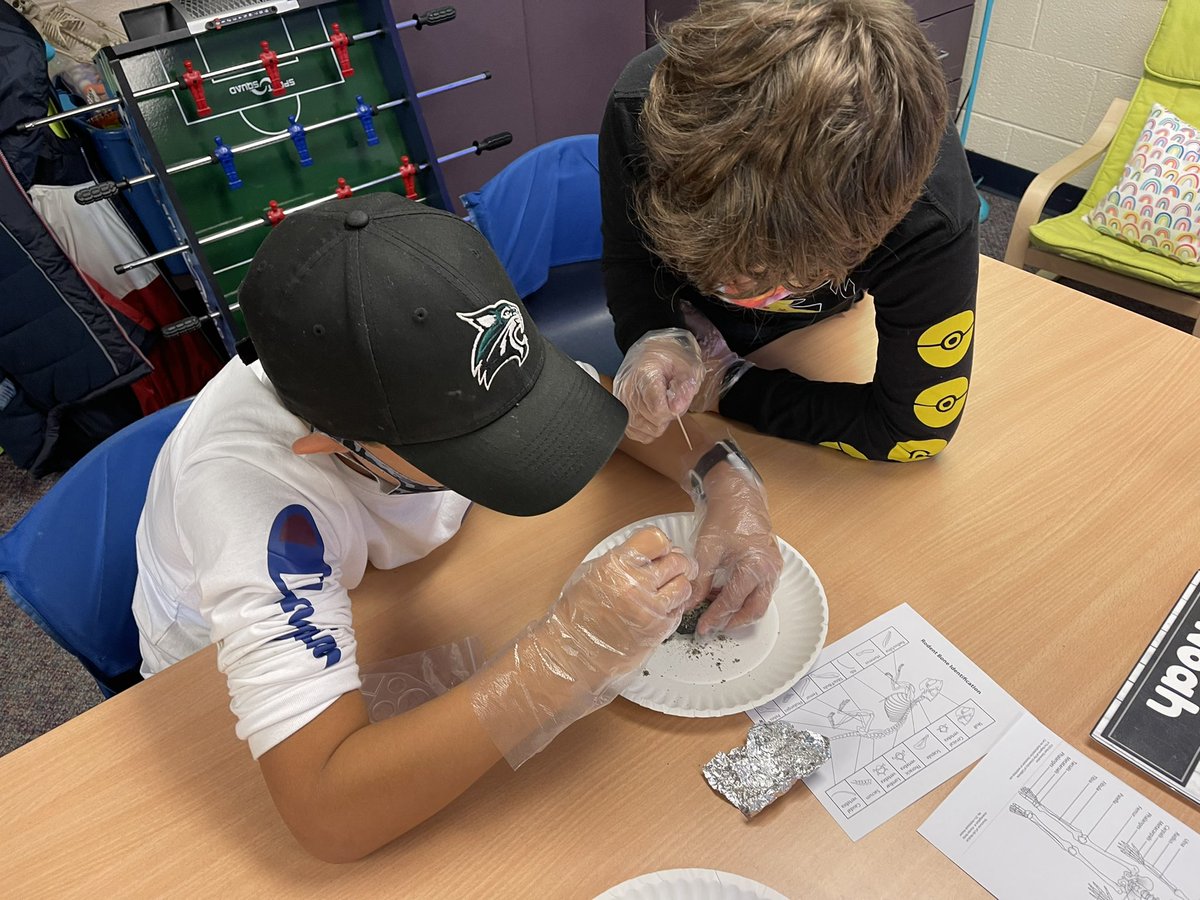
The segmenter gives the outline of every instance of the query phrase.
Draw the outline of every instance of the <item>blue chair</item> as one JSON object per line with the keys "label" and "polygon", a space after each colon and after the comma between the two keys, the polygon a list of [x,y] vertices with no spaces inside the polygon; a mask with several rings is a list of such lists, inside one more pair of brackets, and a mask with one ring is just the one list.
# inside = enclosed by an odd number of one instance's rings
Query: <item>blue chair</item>
{"label": "blue chair", "polygon": [[601,216],[596,134],[560,138],[537,147],[513,161],[479,190],[461,196],[469,220],[487,237],[542,333],[570,357],[591,363],[603,373],[614,374],[622,359],[607,306],[599,261],[602,251]]}
{"label": "blue chair", "polygon": [[182,401],[145,417],[108,438],[74,465],[55,485],[8,533],[0,537],[0,579],[15,602],[59,645],[75,656],[95,679],[105,699],[139,681],[141,657],[131,605],[137,575],[135,535],[153,465],[163,444],[191,402]]}

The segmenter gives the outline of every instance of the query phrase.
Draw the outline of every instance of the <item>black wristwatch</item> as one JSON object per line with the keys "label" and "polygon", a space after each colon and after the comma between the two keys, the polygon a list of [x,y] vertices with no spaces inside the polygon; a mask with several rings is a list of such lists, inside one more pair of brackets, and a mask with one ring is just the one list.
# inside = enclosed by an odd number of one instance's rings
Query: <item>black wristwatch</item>
{"label": "black wristwatch", "polygon": [[761,477],[752,464],[732,439],[725,439],[719,441],[698,460],[689,473],[689,477],[694,497],[705,498],[704,479],[715,466],[722,462],[727,462],[735,468],[745,471],[755,481],[761,485]]}

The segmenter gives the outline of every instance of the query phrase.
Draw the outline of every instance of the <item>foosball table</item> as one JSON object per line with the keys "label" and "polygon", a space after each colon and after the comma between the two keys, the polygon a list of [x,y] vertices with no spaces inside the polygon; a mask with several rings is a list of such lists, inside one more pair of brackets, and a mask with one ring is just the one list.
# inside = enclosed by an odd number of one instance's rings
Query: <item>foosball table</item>
{"label": "foosball table", "polygon": [[469,146],[437,156],[419,104],[440,93],[487,82],[489,72],[468,72],[451,83],[417,87],[407,64],[400,35],[453,21],[456,11],[448,6],[397,19],[388,0],[276,0],[268,3],[233,0],[177,0],[121,14],[130,42],[101,49],[96,59],[110,97],[103,102],[24,123],[26,129],[107,107],[117,108],[130,135],[142,173],[80,189],[75,198],[81,204],[109,199],[138,184],[151,186],[177,244],[115,266],[118,274],[176,256],[185,261],[206,309],[163,330],[166,337],[213,323],[229,353],[243,333],[235,295],[252,256],[270,228],[299,211],[365,192],[389,190],[442,209],[452,209],[440,165],[511,143],[509,132],[479,138]]}

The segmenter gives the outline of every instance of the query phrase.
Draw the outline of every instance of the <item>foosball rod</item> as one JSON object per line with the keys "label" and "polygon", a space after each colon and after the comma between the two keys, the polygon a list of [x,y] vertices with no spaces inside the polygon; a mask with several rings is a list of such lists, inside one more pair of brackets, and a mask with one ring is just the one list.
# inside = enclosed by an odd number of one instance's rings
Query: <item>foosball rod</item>
{"label": "foosball rod", "polygon": [[[102,182],[79,189],[73,197],[78,204],[84,205],[115,197],[119,192],[154,180],[159,177],[155,172],[113,182]],[[424,90],[416,94],[416,99],[421,99],[492,78],[490,70],[472,76]],[[234,155],[263,148],[290,140],[290,133],[286,132],[257,139],[229,148]],[[166,167],[166,174],[173,175],[215,163],[218,159],[212,154],[185,161]],[[304,126],[305,132],[311,132],[335,124],[355,119],[358,115],[357,111]],[[380,111],[401,106],[409,102],[406,97],[371,106],[373,115],[377,115]]]}
{"label": "foosball rod", "polygon": [[[469,146],[437,158],[437,163],[441,164],[468,155],[477,155],[510,144],[513,136],[508,132],[501,132],[474,142]],[[191,244],[182,244],[175,247],[127,262],[113,266],[115,274],[121,275],[140,267],[194,249]],[[254,229],[272,224],[264,213],[262,218],[243,223],[206,236],[197,241],[197,246],[205,246]],[[303,203],[282,212],[291,215],[339,198],[337,194],[333,193]],[[404,176],[402,172],[397,172],[351,187],[351,191],[358,192]],[[417,173],[431,168],[429,163],[422,163],[416,166]]]}
{"label": "foosball rod", "polygon": [[[19,123],[15,127],[17,131],[26,131],[75,117],[91,115],[100,111],[122,105],[125,98],[117,97]],[[456,15],[455,7],[442,7],[418,14],[395,25],[396,30],[412,27],[419,29],[427,25],[431,26],[453,20]],[[185,86],[181,80],[176,80],[132,93],[132,98],[139,100]],[[261,66],[261,60],[255,60],[201,74],[204,80]],[[275,54],[279,61],[307,53],[332,47],[333,41]],[[386,33],[386,29],[375,29],[350,36],[350,43],[375,37]]]}
{"label": "foosball rod", "polygon": [[[397,23],[394,28],[398,30],[414,27],[418,29],[443,23],[454,19],[456,15],[455,7],[442,7],[419,14],[414,14],[411,18]],[[204,81],[240,71],[261,67],[262,62],[257,59],[208,72],[201,73]],[[185,86],[180,79],[149,88],[133,92],[132,96],[138,100]],[[276,58],[281,61],[309,53],[334,47],[333,40],[293,50],[277,53]],[[386,29],[380,28],[347,36],[350,44],[382,35],[386,33]]]}

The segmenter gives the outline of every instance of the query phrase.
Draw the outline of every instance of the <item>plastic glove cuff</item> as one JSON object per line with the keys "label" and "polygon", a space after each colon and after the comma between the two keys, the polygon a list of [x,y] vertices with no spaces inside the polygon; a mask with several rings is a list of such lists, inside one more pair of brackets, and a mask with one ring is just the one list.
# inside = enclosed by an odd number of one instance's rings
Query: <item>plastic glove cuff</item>
{"label": "plastic glove cuff", "polygon": [[723,373],[718,394],[718,398],[723,398],[732,388],[748,371],[754,367],[753,363],[743,359],[739,359]]}

